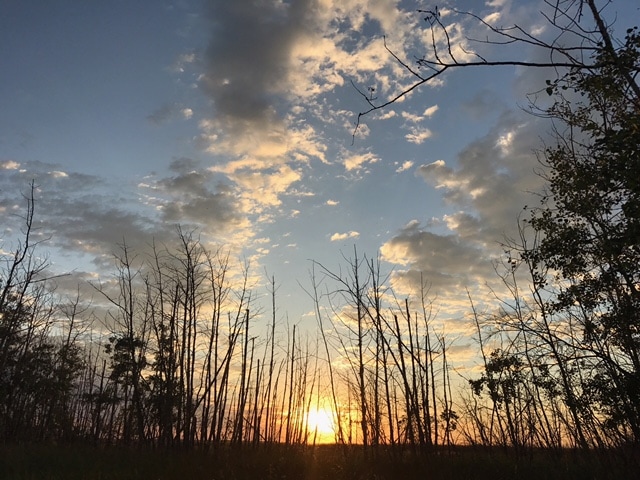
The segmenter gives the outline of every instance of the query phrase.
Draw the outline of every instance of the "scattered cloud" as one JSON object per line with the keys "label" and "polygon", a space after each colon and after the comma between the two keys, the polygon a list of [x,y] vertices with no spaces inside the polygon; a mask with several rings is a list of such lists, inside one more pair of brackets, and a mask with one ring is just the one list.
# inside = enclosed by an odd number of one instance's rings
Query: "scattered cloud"
{"label": "scattered cloud", "polygon": [[484,22],[490,25],[496,23],[500,20],[502,16],[500,12],[493,12],[489,14],[485,16],[484,15],[483,22]]}
{"label": "scattered cloud", "polygon": [[255,213],[266,207],[273,206],[277,206],[281,204],[281,195],[287,193],[290,186],[300,180],[301,176],[300,172],[286,165],[281,165],[274,169],[258,171],[245,171],[235,173],[232,177],[241,189],[243,198],[251,202],[251,209]]}
{"label": "scattered cloud", "polygon": [[333,242],[340,241],[353,238],[357,238],[361,235],[358,232],[354,231],[348,231],[350,232],[342,233],[335,233],[331,235],[330,240]]}
{"label": "scattered cloud", "polygon": [[91,262],[95,268],[111,268],[111,252],[124,242],[134,250],[144,251],[149,248],[149,242],[155,238],[167,241],[175,236],[175,224],[198,227],[209,239],[231,244],[240,231],[245,243],[253,237],[241,201],[233,189],[223,184],[216,184],[211,173],[201,167],[198,162],[187,158],[174,159],[170,167],[171,175],[159,178],[150,175],[142,181],[124,184],[67,170],[63,172],[58,165],[36,162],[24,162],[20,169],[13,168],[0,177],[0,210],[16,213],[10,225],[4,227],[20,232],[19,222],[25,206],[23,199],[32,180],[36,186],[36,210],[37,232],[45,232],[49,238],[43,248],[57,250],[63,259],[70,254],[80,263]]}
{"label": "scattered cloud", "polygon": [[[353,79],[359,86],[375,78],[376,94],[388,95],[404,87],[396,82],[408,76],[385,48],[381,37],[364,33],[370,23],[374,21],[383,33],[394,32],[387,42],[398,52],[408,48],[405,40],[417,19],[402,12],[395,1],[370,2],[364,0],[336,1],[301,0],[294,2],[225,2],[209,0],[207,4],[207,20],[211,34],[207,48],[201,55],[202,72],[198,81],[199,90],[210,100],[210,112],[201,112],[199,146],[218,160],[211,170],[226,174],[254,203],[263,200],[263,207],[279,206],[296,182],[303,180],[307,170],[298,167],[316,161],[328,164],[326,143],[322,125],[346,124],[348,133],[353,133],[353,108],[342,111],[327,98]],[[379,159],[376,155],[367,153],[342,155],[346,171],[357,171]],[[358,139],[367,138],[369,127],[363,123],[355,134]],[[411,141],[422,142],[427,133],[423,130],[412,134]],[[277,184],[274,194],[265,196],[265,185]],[[194,57],[180,58],[180,64],[195,63]],[[390,118],[396,114],[384,112],[384,118]],[[281,179],[268,178],[277,172]]]}
{"label": "scattered cloud", "polygon": [[366,165],[378,162],[380,159],[377,155],[371,152],[366,152],[368,153],[347,155],[343,160],[344,167],[348,171],[359,170]]}
{"label": "scattered cloud", "polygon": [[429,107],[424,111],[422,115],[427,118],[429,118],[433,116],[439,109],[438,105],[434,105],[430,107]]}
{"label": "scattered cloud", "polygon": [[422,121],[424,119],[423,116],[418,115],[403,111],[401,114],[402,118],[410,122],[414,123],[418,123]]}
{"label": "scattered cloud", "polygon": [[169,231],[151,217],[138,211],[136,197],[125,194],[115,185],[110,185],[100,178],[68,171],[62,176],[58,166],[39,162],[24,162],[22,170],[13,169],[11,174],[3,176],[0,186],[0,206],[18,214],[13,221],[19,223],[25,206],[23,201],[18,200],[28,194],[27,189],[32,180],[36,186],[35,216],[38,232],[45,232],[49,239],[46,244],[46,248],[56,248],[79,259],[86,254],[96,262],[101,262],[114,248],[125,240],[132,245],[143,246],[154,233],[162,237]]}
{"label": "scattered cloud", "polygon": [[401,173],[406,171],[412,168],[414,164],[414,162],[408,160],[404,162],[396,169],[396,173]]}
{"label": "scattered cloud", "polygon": [[[454,161],[437,160],[418,167],[416,173],[434,188],[440,190],[446,203],[457,211],[444,214],[440,219],[423,225],[417,220],[408,223],[381,247],[383,259],[401,267],[393,274],[395,283],[408,292],[420,285],[421,277],[430,282],[438,296],[444,295],[450,305],[465,301],[459,294],[467,288],[476,289],[496,281],[493,263],[502,252],[500,242],[509,237],[514,238],[517,233],[517,220],[524,206],[530,202],[532,194],[542,187],[542,179],[533,173],[541,168],[532,152],[545,133],[539,119],[526,118],[523,113],[514,112],[503,116],[487,134],[463,148]],[[441,232],[442,226],[446,226],[447,233]]]}
{"label": "scattered cloud", "polygon": [[405,135],[405,138],[411,143],[419,145],[423,143],[432,136],[432,132],[428,128],[424,128],[410,127],[410,132]]}
{"label": "scattered cloud", "polygon": [[490,7],[502,7],[506,5],[510,0],[493,0],[489,1],[486,1],[485,4],[486,5]]}
{"label": "scattered cloud", "polygon": [[377,120],[385,120],[397,117],[397,112],[396,114],[395,110],[390,109],[385,111],[381,114],[376,117]]}
{"label": "scattered cloud", "polygon": [[0,168],[7,170],[14,170],[18,169],[21,165],[17,162],[12,160],[8,160],[6,161],[0,162]]}
{"label": "scattered cloud", "polygon": [[[78,172],[78,168],[45,161],[28,161],[14,154],[0,162],[0,211],[17,213],[22,206],[16,185],[26,186],[35,178],[46,210],[39,219],[59,249],[94,256],[96,264],[123,239],[134,246],[171,235],[178,223],[201,228],[211,239],[257,247],[257,258],[283,249],[276,244],[261,243],[266,226],[282,221],[288,229],[310,225],[309,204],[328,216],[367,207],[373,197],[392,220],[383,229],[394,229],[423,209],[424,215],[396,230],[380,249],[384,259],[397,267],[393,281],[409,290],[425,275],[439,295],[447,293],[455,304],[467,286],[484,284],[492,277],[497,241],[514,233],[516,219],[529,194],[541,186],[533,150],[545,133],[540,121],[510,111],[507,96],[483,80],[481,89],[462,98],[446,97],[404,97],[388,109],[377,111],[363,119],[354,135],[354,113],[367,102],[352,88],[351,81],[364,93],[369,85],[375,87],[376,103],[385,102],[416,80],[386,49],[383,39],[398,58],[411,60],[432,48],[430,35],[416,35],[421,16],[403,9],[397,0],[349,0],[239,1],[205,0],[198,49],[190,44],[169,67],[189,90],[189,95],[161,98],[135,115],[144,128],[162,134],[162,129],[150,129],[144,119],[154,125],[180,124],[179,156],[166,165],[153,164],[149,171],[130,179],[130,185]],[[444,7],[440,10],[449,28],[452,52],[458,62],[473,58],[473,49],[493,47],[469,41],[477,32],[458,14]],[[532,8],[516,7],[508,0],[490,0],[482,8],[480,17],[490,22],[527,18]],[[372,237],[353,215],[327,237],[333,242],[355,239],[372,245]],[[460,133],[460,147],[437,143],[437,150],[423,147],[447,137],[444,127],[454,117],[474,131]],[[545,71],[520,76],[513,90],[528,93],[544,82]],[[404,187],[417,193],[415,202],[392,206]],[[430,93],[448,86],[449,73],[429,83]],[[288,247],[312,243],[299,232]],[[394,179],[393,195],[379,193]],[[436,34],[436,45],[443,49],[447,38]],[[377,222],[377,213],[368,212],[368,224]],[[420,204],[424,195],[439,205]],[[371,183],[348,181],[366,176]],[[392,174],[413,170],[416,176]],[[326,231],[316,236],[326,243]]]}

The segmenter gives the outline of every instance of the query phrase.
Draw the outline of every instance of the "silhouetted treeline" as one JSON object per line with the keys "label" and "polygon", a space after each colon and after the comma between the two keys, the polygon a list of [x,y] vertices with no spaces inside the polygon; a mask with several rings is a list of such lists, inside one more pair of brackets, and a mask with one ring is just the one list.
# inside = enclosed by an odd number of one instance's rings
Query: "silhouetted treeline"
{"label": "silhouetted treeline", "polygon": [[115,258],[115,277],[91,286],[98,295],[91,305],[87,299],[64,300],[55,294],[46,278],[48,263],[37,255],[32,233],[34,204],[33,192],[27,199],[25,235],[14,252],[3,257],[0,304],[0,434],[4,441],[89,439],[96,442],[194,446],[228,442],[247,443],[283,441],[307,442],[302,412],[318,386],[307,382],[317,374],[317,365],[311,365],[307,342],[294,330],[283,332],[290,346],[282,356],[277,348],[275,306],[270,329],[255,330],[248,273],[244,265],[232,272],[227,252],[207,250],[192,234],[178,230],[175,250],[153,246],[143,258],[122,244]]}
{"label": "silhouetted treeline", "polygon": [[2,272],[1,323],[0,432],[4,441],[68,441],[82,439],[101,444],[127,444],[210,448],[220,444],[256,445],[265,442],[301,444],[317,441],[318,433],[307,422],[307,413],[323,404],[334,412],[335,442],[375,445],[411,445],[425,447],[463,443],[517,447],[610,447],[636,441],[633,418],[621,415],[626,399],[601,401],[595,394],[594,380],[602,379],[602,360],[621,371],[626,365],[615,365],[624,358],[615,345],[594,342],[579,320],[552,317],[536,289],[527,301],[519,292],[517,271],[527,265],[512,259],[505,264],[503,280],[515,298],[503,299],[497,310],[481,315],[469,297],[484,373],[468,380],[470,388],[462,396],[452,383],[448,354],[449,340],[434,328],[434,307],[425,278],[415,298],[396,300],[378,261],[357,254],[345,260],[346,270],[335,273],[315,263],[308,292],[316,311],[317,335],[301,334],[296,325],[289,327],[277,315],[275,278],[264,287],[271,304],[270,315],[252,315],[256,294],[247,265],[232,266],[224,249],[208,250],[192,232],[177,231],[174,249],[153,245],[145,254],[137,254],[123,243],[115,256],[115,276],[91,286],[96,296],[90,303],[79,298],[61,298],[48,288],[46,260],[40,260],[30,238],[33,219],[33,197],[27,197],[26,236],[13,254],[6,256]]}
{"label": "silhouetted treeline", "polygon": [[[316,316],[316,327],[284,321],[277,305],[277,283],[273,277],[260,287],[245,264],[233,261],[225,249],[206,246],[193,231],[178,229],[172,243],[136,252],[123,242],[114,256],[115,275],[91,285],[92,299],[82,287],[72,299],[58,295],[33,230],[35,185],[27,196],[22,239],[0,258],[0,435],[4,442],[86,440],[101,444],[129,444],[210,448],[222,444],[254,445],[266,442],[301,444],[316,441],[320,435],[306,413],[323,407],[334,413],[335,441],[365,445],[409,445],[423,448],[460,443],[503,446],[515,449],[577,447],[582,449],[636,446],[640,440],[640,93],[636,78],[640,68],[640,36],[635,28],[627,30],[624,40],[614,43],[593,1],[556,3],[556,11],[573,21],[563,32],[577,32],[583,6],[590,8],[596,26],[589,33],[590,64],[565,65],[544,89],[555,101],[541,113],[555,120],[557,142],[539,153],[547,188],[536,207],[528,207],[519,225],[519,237],[505,241],[503,263],[495,269],[503,287],[494,291],[495,304],[480,308],[469,291],[469,333],[477,338],[480,372],[465,379],[460,390],[452,374],[451,342],[436,325],[428,278],[419,278],[409,299],[395,295],[378,259],[354,253],[337,272],[314,262],[307,294]],[[432,28],[445,28],[439,17],[432,17]],[[266,297],[271,309],[260,307]]]}

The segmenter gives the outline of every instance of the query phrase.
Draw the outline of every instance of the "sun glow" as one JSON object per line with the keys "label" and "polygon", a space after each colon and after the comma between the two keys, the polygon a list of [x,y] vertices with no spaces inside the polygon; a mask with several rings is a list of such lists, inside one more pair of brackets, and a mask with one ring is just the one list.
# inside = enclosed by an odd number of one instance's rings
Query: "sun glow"
{"label": "sun glow", "polygon": [[311,409],[307,414],[307,429],[309,437],[309,441],[319,443],[333,443],[335,439],[334,421],[332,412],[327,409],[322,408],[318,409]]}

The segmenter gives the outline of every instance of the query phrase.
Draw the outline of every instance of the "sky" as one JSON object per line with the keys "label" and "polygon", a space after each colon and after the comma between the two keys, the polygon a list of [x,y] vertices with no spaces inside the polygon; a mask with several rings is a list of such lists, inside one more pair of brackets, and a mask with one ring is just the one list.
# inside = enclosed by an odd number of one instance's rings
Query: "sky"
{"label": "sky", "polygon": [[[74,0],[0,0],[0,246],[7,253],[15,244],[30,182],[35,180],[37,234],[45,239],[53,271],[68,272],[61,289],[113,272],[113,253],[123,240],[134,249],[175,236],[176,225],[198,228],[203,242],[227,246],[239,258],[247,259],[258,276],[277,278],[279,304],[291,322],[304,321],[313,307],[301,286],[308,285],[313,260],[335,271],[354,253],[380,257],[399,294],[408,293],[421,274],[428,282],[442,318],[454,325],[469,312],[467,290],[480,301],[490,298],[489,288],[500,288],[495,269],[505,238],[517,236],[517,219],[543,186],[536,152],[550,139],[551,123],[526,112],[530,99],[545,106],[544,83],[554,72],[511,67],[453,69],[388,107],[364,116],[356,132],[357,114],[369,108],[364,94],[373,86],[374,102],[383,102],[410,86],[415,78],[397,59],[410,66],[430,48],[429,31],[420,10],[430,6],[427,2],[391,0],[155,0],[92,2]],[[474,43],[472,38],[484,38],[478,22],[453,10],[471,11],[494,26],[518,25],[541,36],[554,35],[543,16],[544,2],[534,0],[448,1],[438,2],[441,19],[449,28],[456,57],[465,60],[474,50],[487,58],[545,59],[532,48]],[[632,0],[612,2],[605,15],[616,22],[616,32],[638,22],[639,10]]]}

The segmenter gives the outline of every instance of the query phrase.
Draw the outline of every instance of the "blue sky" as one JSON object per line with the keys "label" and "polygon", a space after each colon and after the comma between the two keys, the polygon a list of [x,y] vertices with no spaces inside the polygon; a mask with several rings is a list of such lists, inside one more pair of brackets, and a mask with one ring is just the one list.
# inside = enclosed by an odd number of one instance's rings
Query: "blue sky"
{"label": "blue sky", "polygon": [[[133,248],[142,248],[153,238],[161,240],[174,234],[176,224],[199,227],[204,241],[228,246],[236,256],[249,259],[256,276],[275,275],[282,307],[295,322],[313,308],[298,283],[307,284],[312,259],[335,269],[354,249],[373,257],[379,251],[399,293],[408,293],[421,272],[431,283],[443,319],[463,319],[468,307],[465,288],[480,299],[488,295],[487,285],[498,288],[493,263],[501,251],[499,242],[516,232],[516,217],[541,187],[535,150],[548,138],[551,124],[524,112],[530,94],[543,89],[552,72],[516,69],[512,67],[459,69],[442,76],[396,104],[367,116],[353,139],[355,118],[368,106],[352,85],[365,91],[371,85],[382,101],[410,85],[413,77],[383,48],[383,35],[393,53],[410,64],[428,49],[430,38],[418,10],[428,3],[391,0],[175,0],[88,2],[75,1],[1,0],[0,5],[0,207],[3,248],[8,250],[18,228],[17,216],[25,206],[19,193],[26,192],[32,179],[39,185],[37,211],[39,234],[52,237],[47,243],[54,269],[74,272],[65,285],[110,274],[111,254],[124,237]],[[461,59],[470,50],[496,59],[505,54],[520,60],[536,58],[539,52],[472,43],[470,37],[483,38],[476,21],[454,14],[452,7],[473,12],[495,25],[518,25],[544,36],[552,34],[540,13],[545,2],[531,0],[441,1],[438,5]],[[619,33],[639,18],[633,1],[618,1],[608,7],[608,19],[618,14]],[[449,329],[464,331],[464,321]]]}

